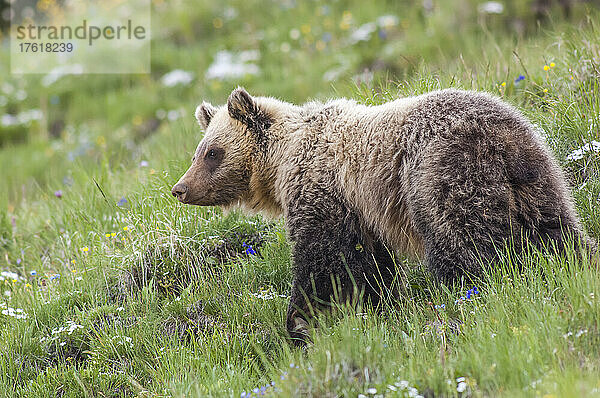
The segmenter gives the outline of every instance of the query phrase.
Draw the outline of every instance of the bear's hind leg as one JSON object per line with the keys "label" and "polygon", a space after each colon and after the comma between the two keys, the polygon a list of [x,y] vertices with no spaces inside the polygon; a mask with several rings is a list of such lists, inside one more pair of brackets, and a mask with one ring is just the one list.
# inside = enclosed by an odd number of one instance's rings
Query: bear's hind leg
{"label": "bear's hind leg", "polygon": [[444,283],[452,283],[464,275],[481,276],[482,267],[497,258],[497,250],[501,250],[513,240],[514,244],[521,245],[521,226],[514,217],[516,211],[513,191],[504,172],[502,151],[490,142],[484,141],[485,134],[467,134],[458,132],[449,139],[441,138],[431,143],[421,161],[417,162],[412,174],[409,206],[415,227],[424,239],[426,260],[429,270]]}

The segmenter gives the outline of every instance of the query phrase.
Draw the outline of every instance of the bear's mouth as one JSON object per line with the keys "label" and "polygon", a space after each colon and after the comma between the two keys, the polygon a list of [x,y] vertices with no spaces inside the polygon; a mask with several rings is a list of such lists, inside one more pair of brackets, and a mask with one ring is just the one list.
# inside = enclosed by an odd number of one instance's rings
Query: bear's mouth
{"label": "bear's mouth", "polygon": [[220,205],[215,200],[211,200],[210,195],[194,196],[187,194],[186,195],[178,196],[178,200],[183,204],[197,206],[215,206]]}

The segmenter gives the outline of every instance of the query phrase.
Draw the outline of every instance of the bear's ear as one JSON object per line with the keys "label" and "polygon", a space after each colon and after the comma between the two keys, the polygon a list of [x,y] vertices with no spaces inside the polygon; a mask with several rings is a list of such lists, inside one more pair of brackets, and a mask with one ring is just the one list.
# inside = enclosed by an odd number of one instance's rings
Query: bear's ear
{"label": "bear's ear", "polygon": [[260,134],[267,130],[272,125],[272,120],[245,89],[238,87],[230,94],[228,101],[228,111],[230,116],[247,126],[248,129],[255,133]]}
{"label": "bear's ear", "polygon": [[204,102],[196,108],[195,116],[200,126],[205,130],[208,126],[217,109],[209,103]]}

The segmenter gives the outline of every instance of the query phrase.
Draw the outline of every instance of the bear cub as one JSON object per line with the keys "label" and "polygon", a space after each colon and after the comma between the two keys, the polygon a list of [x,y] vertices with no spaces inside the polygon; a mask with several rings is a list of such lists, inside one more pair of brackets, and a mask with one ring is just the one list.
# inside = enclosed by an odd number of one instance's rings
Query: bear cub
{"label": "bear cub", "polygon": [[497,253],[508,245],[518,253],[530,245],[562,251],[568,238],[591,245],[578,220],[563,173],[536,128],[511,106],[489,94],[449,89],[401,99],[376,106],[367,106],[345,99],[309,103],[299,106],[267,97],[253,97],[241,87],[231,93],[225,106],[216,107],[204,102],[196,110],[196,117],[205,134],[195,152],[191,166],[171,191],[181,203],[205,206],[238,206],[277,217],[283,214],[287,233],[293,245],[294,278],[286,324],[289,334],[301,343],[306,337],[308,322],[314,311],[337,299],[349,298],[357,289],[376,302],[383,286],[389,286],[397,275],[392,253],[397,252],[423,260],[440,282],[450,284],[464,276],[479,276],[485,266],[493,266]]}

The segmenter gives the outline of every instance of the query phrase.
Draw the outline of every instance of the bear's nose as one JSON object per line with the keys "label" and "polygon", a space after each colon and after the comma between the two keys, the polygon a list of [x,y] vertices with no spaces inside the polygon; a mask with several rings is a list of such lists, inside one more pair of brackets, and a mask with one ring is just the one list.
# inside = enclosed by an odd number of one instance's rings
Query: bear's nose
{"label": "bear's nose", "polygon": [[187,185],[181,182],[178,182],[172,189],[172,195],[177,198],[181,200],[184,198],[186,193],[187,193],[188,189]]}

